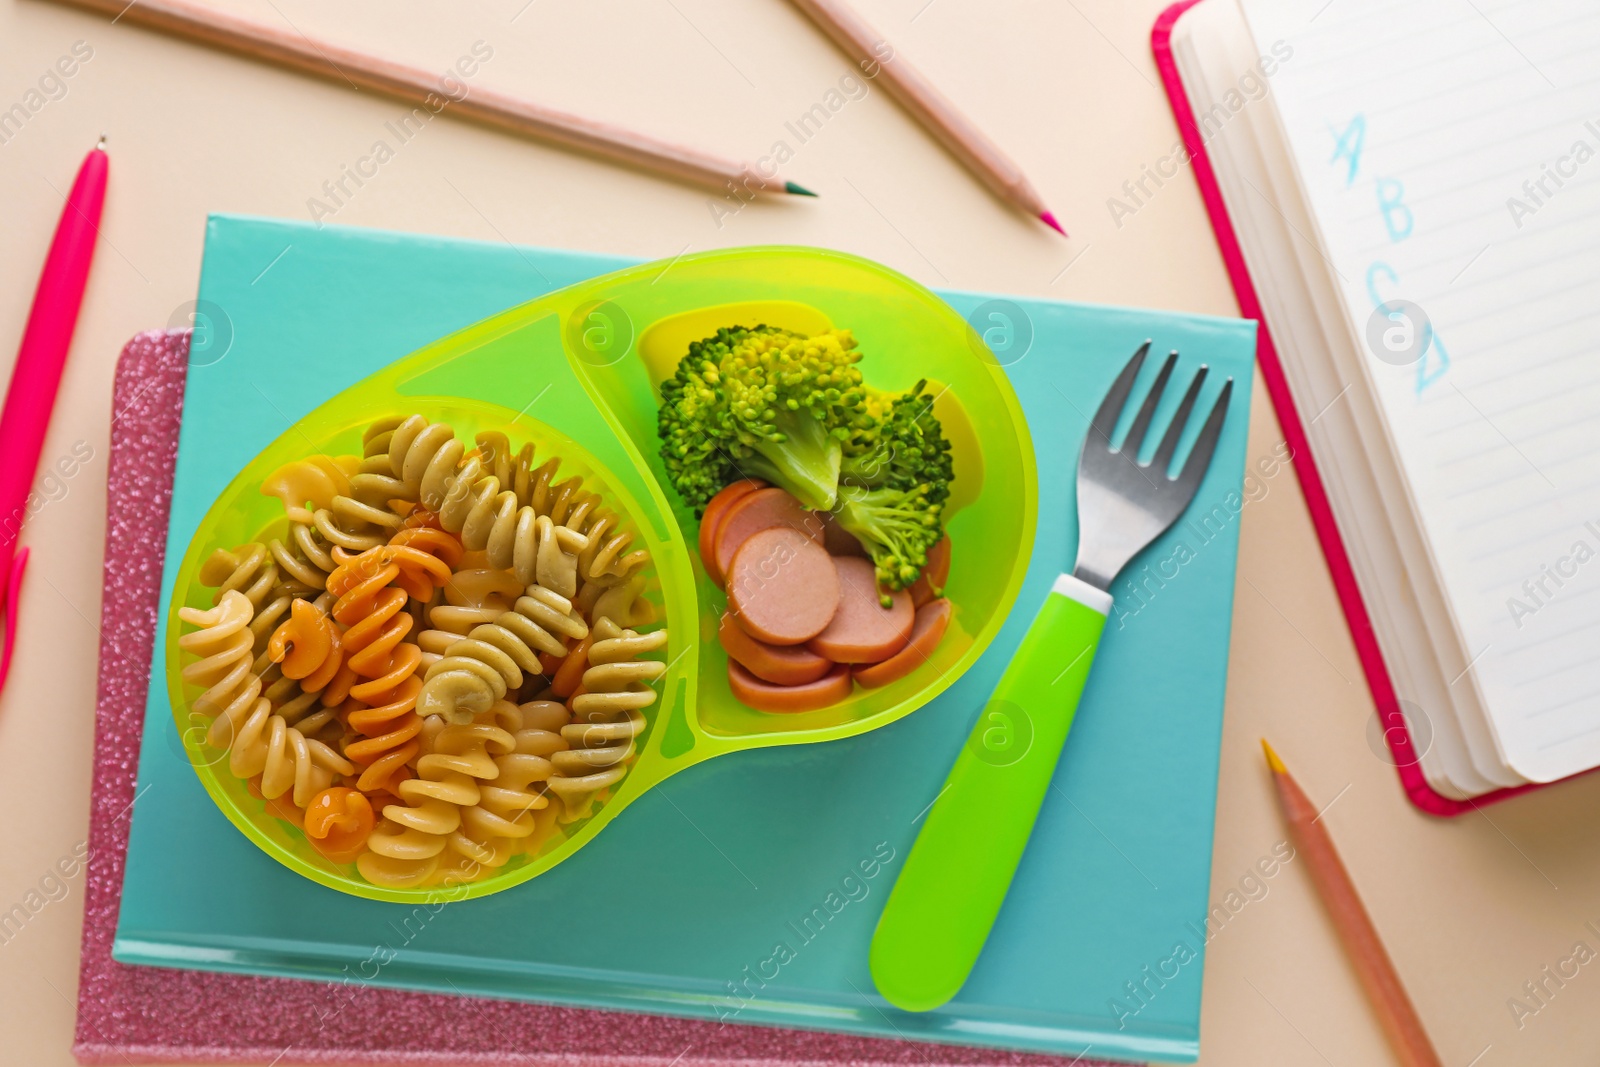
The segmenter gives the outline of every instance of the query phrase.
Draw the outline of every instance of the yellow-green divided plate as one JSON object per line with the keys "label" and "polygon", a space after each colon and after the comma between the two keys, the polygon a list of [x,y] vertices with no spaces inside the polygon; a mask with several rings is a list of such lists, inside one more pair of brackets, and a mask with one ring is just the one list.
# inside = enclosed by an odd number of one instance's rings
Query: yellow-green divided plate
{"label": "yellow-green divided plate", "polygon": [[[563,827],[534,852],[452,894],[476,897],[508,888],[548,870],[580,848],[646,790],[687,766],[745,749],[823,741],[870,731],[911,713],[949,686],[986,649],[1015,599],[1032,554],[1037,494],[1032,444],[1007,376],[964,320],[934,294],[895,272],[856,257],[804,248],[752,248],[702,254],[631,268],[556,291],[442,339],[344,391],[295,423],[239,473],[204,517],[180,564],[169,609],[164,650],[172,709],[189,758],[209,794],[235,826],[277,861],[326,886],[374,900],[423,901],[438,890],[381,888],[316,853],[299,832],[268,813],[191,721],[196,687],[181,683],[178,608],[210,606],[212,592],[197,581],[198,566],[218,547],[233,547],[282,527],[282,505],[259,492],[263,479],[283,463],[312,454],[359,453],[361,429],[378,417],[416,413],[449,423],[465,441],[481,430],[503,430],[515,445],[532,440],[538,457],[561,456],[563,475],[578,474],[624,515],[653,559],[651,590],[671,637],[661,657],[668,666],[633,768],[588,818]],[[931,660],[900,681],[810,713],[777,715],[753,711],[732,698],[715,629],[726,602],[695,558],[696,521],[667,485],[656,451],[657,383],[672,371],[688,344],[724,325],[764,323],[810,333],[831,327],[853,330],[864,356],[860,366],[871,386],[898,392],[928,378],[942,391],[936,409],[952,441],[957,478],[945,516],[954,551],[947,593],[955,608],[951,628]]]}

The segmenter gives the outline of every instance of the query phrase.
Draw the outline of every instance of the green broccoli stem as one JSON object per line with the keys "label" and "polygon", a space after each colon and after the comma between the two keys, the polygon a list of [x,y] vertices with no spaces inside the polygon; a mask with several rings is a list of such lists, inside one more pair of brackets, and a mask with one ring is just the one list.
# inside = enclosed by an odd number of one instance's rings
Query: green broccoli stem
{"label": "green broccoli stem", "polygon": [[[916,581],[927,561],[927,551],[941,537],[940,506],[929,504],[925,486],[909,492],[892,489],[865,489],[846,487],[834,516],[840,526],[859,540],[874,563],[880,587],[891,590],[903,589]],[[886,607],[892,600],[886,594],[882,599]]]}
{"label": "green broccoli stem", "polygon": [[735,464],[745,476],[761,478],[788,491],[807,507],[814,510],[831,510],[837,500],[842,451],[841,443],[827,431],[822,422],[805,412],[780,412],[774,421],[783,441],[759,440],[749,443],[754,454],[736,459]]}
{"label": "green broccoli stem", "polygon": [[839,479],[842,486],[869,489],[884,486],[889,474],[889,461],[893,449],[881,440],[861,454],[844,457],[840,470]]}

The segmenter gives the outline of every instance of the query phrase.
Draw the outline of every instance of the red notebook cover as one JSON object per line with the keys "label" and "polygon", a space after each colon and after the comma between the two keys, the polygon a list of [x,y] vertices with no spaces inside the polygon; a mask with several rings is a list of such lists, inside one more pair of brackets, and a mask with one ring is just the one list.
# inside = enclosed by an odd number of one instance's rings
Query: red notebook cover
{"label": "red notebook cover", "polygon": [[1171,34],[1179,18],[1200,0],[1180,0],[1163,11],[1152,28],[1152,50],[1243,317],[1258,321],[1258,364],[1284,434],[1293,454],[1293,463],[1382,726],[1383,733],[1407,796],[1419,809],[1434,815],[1453,817],[1540,787],[1541,783],[1502,789],[1471,799],[1457,800],[1436,792],[1426,781],[1367,611],[1340,534],[1301,417],[1295,405],[1241,249],[1171,50]]}
{"label": "red notebook cover", "polygon": [[564,1067],[1112,1067],[1105,1061],[697,1020],[408,992],[371,986],[355,976],[329,983],[124,965],[110,958],[120,900],[148,679],[187,366],[189,333],[152,331],[131,340],[118,361],[113,396],[108,516],[86,895],[74,1053],[82,1064],[128,1064],[149,1062]]}

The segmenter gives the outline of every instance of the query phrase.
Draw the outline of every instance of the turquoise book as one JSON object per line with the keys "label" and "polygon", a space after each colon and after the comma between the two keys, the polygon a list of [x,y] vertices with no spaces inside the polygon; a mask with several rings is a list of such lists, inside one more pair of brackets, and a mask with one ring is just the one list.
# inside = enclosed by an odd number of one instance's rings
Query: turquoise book
{"label": "turquoise book", "polygon": [[[114,956],[119,962],[393,987],[1081,1056],[1182,1061],[1197,1059],[1215,802],[1255,341],[1254,322],[977,293],[940,292],[993,348],[1020,398],[1038,461],[1038,530],[1025,581],[1011,614],[982,658],[933,701],[897,722],[854,738],[736,753],[689,768],[648,792],[562,865],[506,891],[433,909],[359,899],[306,880],[257,849],[214,806],[184,754],[168,699],[157,633]],[[970,980],[954,1000],[932,1013],[903,1013],[876,994],[867,964],[872,930],[920,824],[985,701],[1058,573],[1071,568],[1077,541],[1074,471],[1090,417],[1115,373],[1143,341],[1212,369],[1202,408],[1230,376],[1239,381],[1216,457],[1188,514],[1130,565],[1112,591],[1117,599],[1070,737],[1005,906]],[[207,509],[240,469],[298,419],[346,387],[439,338],[549,291],[633,264],[619,257],[234,216],[209,219],[173,491],[159,620],[166,620],[176,566]],[[1182,391],[1168,390],[1156,419],[1168,419]]]}

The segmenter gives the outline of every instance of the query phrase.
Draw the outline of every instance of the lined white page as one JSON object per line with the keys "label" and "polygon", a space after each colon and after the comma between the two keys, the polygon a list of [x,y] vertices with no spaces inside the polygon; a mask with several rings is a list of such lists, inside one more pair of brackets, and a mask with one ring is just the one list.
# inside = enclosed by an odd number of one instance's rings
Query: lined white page
{"label": "lined white page", "polygon": [[1317,230],[1300,236],[1321,248],[1338,280],[1366,379],[1375,396],[1470,667],[1451,684],[1477,686],[1508,768],[1542,782],[1600,765],[1600,62],[1600,5],[1571,0],[1241,0],[1257,45],[1286,40],[1294,51],[1272,80],[1274,99]]}

